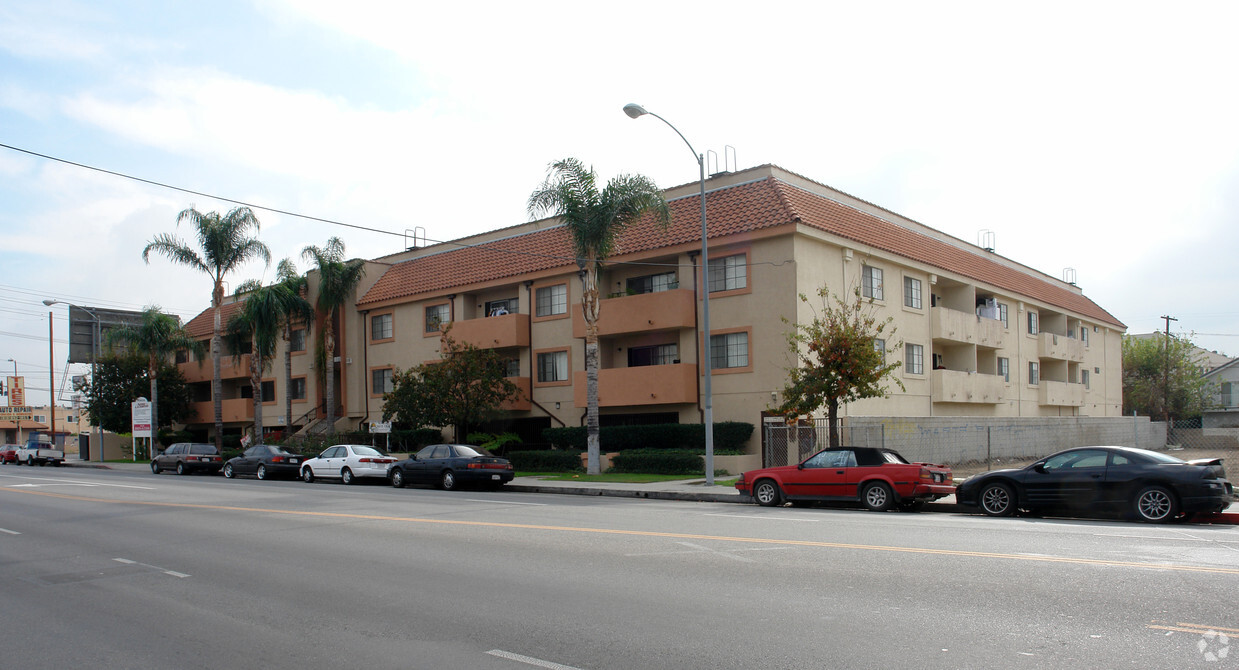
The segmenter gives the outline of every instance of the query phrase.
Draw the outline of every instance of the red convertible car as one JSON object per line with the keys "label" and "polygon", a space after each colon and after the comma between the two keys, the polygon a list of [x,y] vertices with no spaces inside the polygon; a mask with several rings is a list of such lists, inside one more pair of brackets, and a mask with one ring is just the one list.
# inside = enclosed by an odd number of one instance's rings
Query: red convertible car
{"label": "red convertible car", "polygon": [[786,502],[837,501],[859,502],[872,511],[885,511],[896,507],[905,511],[915,511],[925,503],[954,493],[953,478],[949,466],[924,463],[910,463],[894,450],[863,447],[841,447],[820,451],[797,465],[772,467],[745,472],[734,485],[742,492],[750,494],[759,505],[778,506]]}

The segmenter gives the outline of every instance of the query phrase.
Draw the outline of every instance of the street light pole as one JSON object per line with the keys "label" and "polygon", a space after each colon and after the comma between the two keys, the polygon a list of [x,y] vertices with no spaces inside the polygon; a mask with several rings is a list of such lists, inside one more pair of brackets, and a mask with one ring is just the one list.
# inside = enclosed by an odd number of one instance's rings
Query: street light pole
{"label": "street light pole", "polygon": [[703,362],[704,371],[703,390],[703,415],[706,453],[705,458],[706,486],[714,486],[714,439],[712,405],[712,366],[709,297],[709,267],[705,189],[705,163],[704,154],[698,153],[680,131],[663,117],[648,111],[638,104],[631,103],[624,106],[623,110],[630,118],[635,119],[648,114],[658,119],[668,126],[680,136],[695,157],[699,167],[701,235],[701,277],[703,318],[702,320],[703,332],[701,347],[698,359]]}

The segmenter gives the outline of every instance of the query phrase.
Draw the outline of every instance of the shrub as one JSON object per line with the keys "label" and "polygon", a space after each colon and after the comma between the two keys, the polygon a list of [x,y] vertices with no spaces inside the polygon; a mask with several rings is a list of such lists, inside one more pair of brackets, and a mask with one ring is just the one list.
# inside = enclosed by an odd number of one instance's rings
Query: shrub
{"label": "shrub", "polygon": [[613,457],[609,472],[626,473],[684,475],[704,475],[704,464],[701,455],[693,452],[681,450],[652,450],[632,449],[620,453]]}
{"label": "shrub", "polygon": [[539,451],[512,451],[505,456],[512,464],[515,470],[530,472],[577,472],[582,471],[580,453],[575,451],[555,450],[543,450]]}
{"label": "shrub", "polygon": [[[636,449],[694,449],[704,453],[705,443],[704,424],[648,424],[625,426],[608,426],[600,429],[600,447],[603,452],[612,452]],[[715,454],[743,454],[745,444],[753,433],[754,425],[746,422],[723,422],[714,424]],[[545,428],[543,437],[558,448],[582,451],[587,450],[587,429],[582,427]]]}

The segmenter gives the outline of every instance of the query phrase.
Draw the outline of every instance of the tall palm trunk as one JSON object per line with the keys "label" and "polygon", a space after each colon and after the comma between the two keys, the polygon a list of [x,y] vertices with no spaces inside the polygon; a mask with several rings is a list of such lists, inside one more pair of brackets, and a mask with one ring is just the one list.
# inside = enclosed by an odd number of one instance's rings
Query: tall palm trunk
{"label": "tall palm trunk", "polygon": [[223,425],[222,405],[221,348],[221,322],[223,291],[222,281],[217,281],[212,300],[213,304],[213,331],[211,345],[211,351],[213,371],[212,394],[213,402],[215,433],[214,445],[221,454],[223,449],[222,441]]}
{"label": "tall palm trunk", "polygon": [[324,332],[324,346],[326,350],[325,372],[326,386],[326,391],[328,434],[334,435],[336,418],[335,413],[334,367],[335,349],[335,343],[333,323],[333,314],[329,313],[325,317]]}
{"label": "tall palm trunk", "polygon": [[153,355],[149,357],[148,366],[148,377],[150,381],[151,425],[151,431],[150,456],[153,457],[156,452],[156,448],[158,444],[158,404],[157,377],[159,360]]}
{"label": "tall palm trunk", "polygon": [[291,344],[291,327],[286,324],[284,331],[284,339],[285,345],[284,349],[285,391],[285,423],[284,430],[286,435],[292,428],[292,400],[291,387],[292,383],[291,364],[292,359]]}
{"label": "tall palm trunk", "polygon": [[586,263],[583,278],[582,307],[584,320],[586,324],[585,350],[587,404],[586,426],[587,430],[587,474],[595,475],[600,473],[600,442],[598,386],[599,353],[598,344],[598,327],[599,307],[596,270],[596,262],[591,260]]}
{"label": "tall palm trunk", "polygon": [[261,357],[258,352],[260,345],[256,336],[252,340],[250,359],[250,376],[254,414],[254,445],[263,444],[263,426],[262,405],[263,401],[261,371]]}

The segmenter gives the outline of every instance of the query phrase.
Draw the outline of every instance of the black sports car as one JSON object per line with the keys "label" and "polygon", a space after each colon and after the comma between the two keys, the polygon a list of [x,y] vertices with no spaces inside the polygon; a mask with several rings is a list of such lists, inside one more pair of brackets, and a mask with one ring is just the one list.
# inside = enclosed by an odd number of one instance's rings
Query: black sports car
{"label": "black sports car", "polygon": [[514,471],[509,461],[492,455],[480,447],[458,444],[438,444],[427,446],[409,458],[392,465],[388,472],[388,478],[394,487],[399,488],[409,484],[431,484],[450,491],[463,485],[478,485],[494,489],[513,479]]}
{"label": "black sports car", "polygon": [[1106,511],[1125,511],[1142,521],[1165,522],[1186,514],[1221,511],[1234,501],[1233,487],[1226,479],[1220,458],[1185,461],[1163,453],[1126,447],[1099,446],[1075,448],[1059,452],[1023,468],[991,471],[967,479],[956,488],[957,503],[976,507],[989,516],[1009,516],[1018,510],[1090,514]]}
{"label": "black sports car", "polygon": [[281,476],[297,479],[303,457],[288,451],[282,447],[273,445],[254,445],[245,450],[242,455],[230,459],[224,464],[223,475],[229,478],[239,475],[254,475],[261,480]]}

